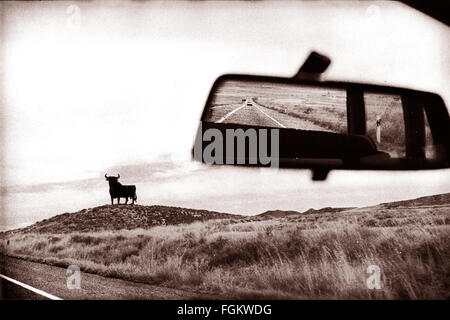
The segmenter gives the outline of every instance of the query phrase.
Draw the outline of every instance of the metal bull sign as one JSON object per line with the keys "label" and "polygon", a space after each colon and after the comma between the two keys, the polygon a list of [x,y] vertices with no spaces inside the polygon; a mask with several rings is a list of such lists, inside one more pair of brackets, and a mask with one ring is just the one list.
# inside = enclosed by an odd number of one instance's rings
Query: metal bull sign
{"label": "metal bull sign", "polygon": [[131,198],[132,204],[137,200],[136,190],[136,186],[134,185],[123,185],[117,181],[120,177],[120,173],[117,177],[111,176],[107,176],[107,174],[105,174],[105,178],[109,183],[109,191],[111,199],[111,204],[114,204],[114,199],[117,199],[117,203],[120,204],[120,198],[125,198],[126,200],[125,204],[127,204],[128,200],[128,198]]}

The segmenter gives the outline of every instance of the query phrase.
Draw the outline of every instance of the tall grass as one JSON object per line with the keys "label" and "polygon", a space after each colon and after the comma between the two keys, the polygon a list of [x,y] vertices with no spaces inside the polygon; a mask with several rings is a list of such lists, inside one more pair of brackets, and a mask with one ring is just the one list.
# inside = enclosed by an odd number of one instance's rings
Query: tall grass
{"label": "tall grass", "polygon": [[[76,264],[87,272],[173,287],[200,290],[232,298],[356,299],[444,299],[450,297],[450,214],[447,206],[410,209],[389,209],[376,211],[352,210],[342,213],[328,213],[269,220],[214,220],[174,226],[159,226],[148,229],[109,231],[91,233],[47,234],[17,234],[9,237],[9,245],[3,243],[6,254],[62,266]],[[378,290],[368,290],[366,283],[368,277],[367,268],[371,264],[381,268],[382,289]]]}
{"label": "tall grass", "polygon": [[[279,113],[278,117],[283,117],[284,122],[289,128],[302,129],[307,129],[302,127],[302,121],[297,120],[306,120],[320,127],[324,131],[339,133],[347,133],[347,122],[345,98],[345,92],[333,92],[333,94],[329,94],[318,97],[309,97],[305,95],[308,99],[293,99],[283,100],[281,96],[279,99],[263,97],[259,97],[254,99],[260,105]],[[290,116],[290,120],[285,120],[284,115]]]}
{"label": "tall grass", "polygon": [[[381,151],[387,152],[394,157],[404,157],[406,149],[405,146],[405,129],[402,104],[401,97],[396,95],[391,95],[371,93],[365,93],[364,97],[366,109],[367,133],[377,145],[378,149]],[[376,124],[377,120],[377,115],[381,120],[381,143],[378,143],[376,136],[376,132],[377,128]]]}

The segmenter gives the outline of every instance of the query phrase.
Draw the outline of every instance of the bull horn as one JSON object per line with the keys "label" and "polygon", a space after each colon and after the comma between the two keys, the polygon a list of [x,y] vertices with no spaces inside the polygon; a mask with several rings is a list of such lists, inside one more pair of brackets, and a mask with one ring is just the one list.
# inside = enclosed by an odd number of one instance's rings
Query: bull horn
{"label": "bull horn", "polygon": [[120,178],[120,174],[119,173],[117,178]]}
{"label": "bull horn", "polygon": [[107,178],[107,173],[105,173],[105,178]]}

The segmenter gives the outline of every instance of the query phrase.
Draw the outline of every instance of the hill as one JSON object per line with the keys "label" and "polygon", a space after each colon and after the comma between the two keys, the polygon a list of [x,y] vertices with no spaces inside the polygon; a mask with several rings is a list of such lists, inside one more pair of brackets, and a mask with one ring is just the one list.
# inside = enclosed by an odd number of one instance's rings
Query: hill
{"label": "hill", "polygon": [[354,209],[354,207],[344,207],[340,208],[324,207],[326,208],[316,209],[311,208],[302,213],[305,214],[313,214],[330,213],[336,213],[352,209]]}
{"label": "hill", "polygon": [[66,213],[55,216],[49,219],[45,219],[25,228],[19,229],[13,232],[19,231],[25,233],[58,233],[81,232],[87,232],[108,230],[131,229],[141,228],[145,229],[159,225],[172,225],[197,221],[203,221],[213,219],[242,218],[242,216],[211,211],[156,205],[149,206],[135,205],[106,205],[82,210],[74,213]]}
{"label": "hill", "polygon": [[450,193],[444,193],[446,194],[441,194],[429,196],[422,197],[414,199],[399,201],[379,204],[386,208],[402,207],[421,206],[421,207],[426,206],[433,206],[450,205]]}
{"label": "hill", "polygon": [[311,208],[303,212],[295,211],[270,210],[254,216],[256,218],[262,218],[266,219],[298,216],[303,215],[330,213],[338,213],[350,210],[354,212],[365,212],[368,210],[397,209],[427,207],[446,206],[450,205],[450,193],[441,194],[421,197],[413,199],[383,203],[377,205],[365,207],[342,207],[340,208],[326,207],[319,209],[315,209]]}
{"label": "hill", "polygon": [[5,232],[7,234],[12,232],[35,233],[55,233],[88,232],[109,230],[132,229],[141,228],[146,229],[159,225],[172,225],[217,219],[243,219],[251,221],[310,215],[317,214],[363,212],[386,209],[403,209],[425,207],[448,206],[450,202],[450,193],[446,193],[413,199],[379,204],[374,206],[357,208],[351,207],[336,208],[326,207],[319,209],[309,209],[303,212],[278,210],[270,210],[254,216],[246,216],[203,210],[157,205],[148,206],[138,205],[107,205],[81,210],[77,212],[60,214],[49,219],[45,219],[27,227]]}
{"label": "hill", "polygon": [[331,207],[326,207],[319,209],[315,209],[311,208],[303,212],[295,211],[274,210],[270,210],[257,215],[254,217],[269,218],[280,218],[284,217],[300,215],[309,214],[332,213],[336,213],[352,209],[354,209],[354,207],[333,208]]}
{"label": "hill", "polygon": [[300,215],[301,213],[297,211],[293,211],[275,210],[271,210],[264,212],[255,216],[255,217],[270,218],[278,218],[295,215]]}

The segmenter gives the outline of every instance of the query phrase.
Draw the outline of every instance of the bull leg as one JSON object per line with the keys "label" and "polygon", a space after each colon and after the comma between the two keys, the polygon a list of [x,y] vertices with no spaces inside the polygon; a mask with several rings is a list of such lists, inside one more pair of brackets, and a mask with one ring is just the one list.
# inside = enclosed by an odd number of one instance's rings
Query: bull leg
{"label": "bull leg", "polygon": [[125,197],[126,201],[125,203],[126,205],[128,201],[128,197]]}
{"label": "bull leg", "polygon": [[111,196],[111,205],[115,204],[113,202],[113,200],[114,198]]}

